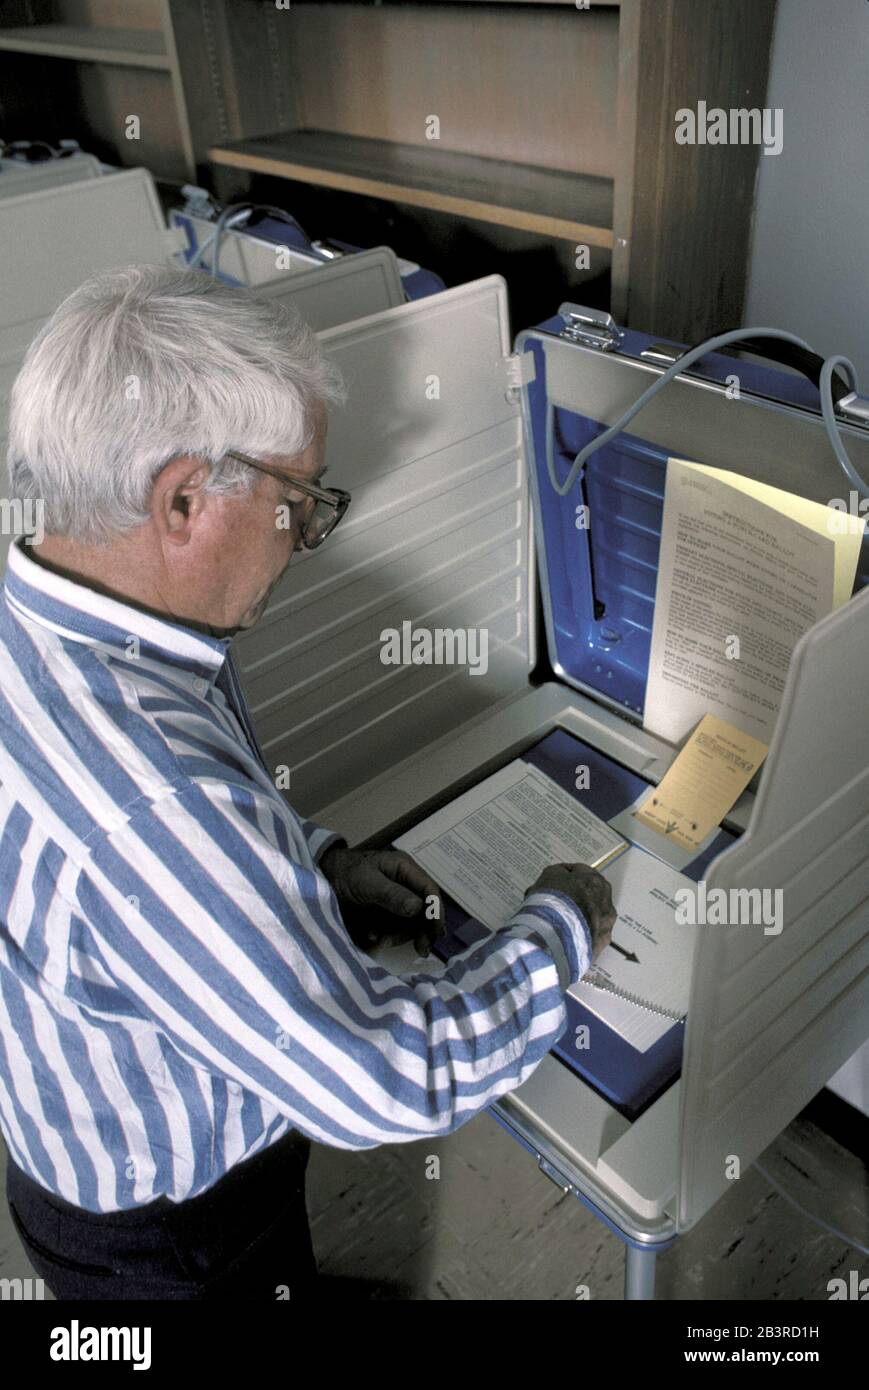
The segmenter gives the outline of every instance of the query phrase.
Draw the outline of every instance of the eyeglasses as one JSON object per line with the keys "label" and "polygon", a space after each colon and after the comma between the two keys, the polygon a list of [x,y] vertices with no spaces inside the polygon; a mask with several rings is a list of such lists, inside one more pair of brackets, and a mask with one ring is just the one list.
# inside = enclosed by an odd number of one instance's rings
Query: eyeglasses
{"label": "eyeglasses", "polygon": [[264,464],[237,451],[228,451],[226,456],[289,485],[313,499],[315,504],[313,509],[302,525],[300,536],[303,547],[308,550],[316,549],[334,530],[344,515],[351,501],[351,494],[338,488],[322,488]]}

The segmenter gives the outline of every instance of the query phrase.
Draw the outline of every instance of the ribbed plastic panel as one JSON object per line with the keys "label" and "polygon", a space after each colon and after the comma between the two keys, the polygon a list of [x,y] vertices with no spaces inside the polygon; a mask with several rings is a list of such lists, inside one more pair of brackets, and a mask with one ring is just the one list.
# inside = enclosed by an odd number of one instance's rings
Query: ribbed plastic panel
{"label": "ribbed plastic panel", "polygon": [[[320,550],[296,556],[259,626],[237,640],[238,661],[263,750],[269,765],[291,768],[290,797],[295,807],[309,815],[525,685],[532,660],[529,624],[530,524],[520,416],[505,361],[510,352],[505,284],[495,275],[321,334],[351,388],[348,406],[332,415],[328,441],[329,482],[353,492],[353,503],[341,526]],[[387,665],[381,659],[384,629],[400,630],[406,620],[415,628],[488,631],[488,670],[473,675],[471,665]]]}
{"label": "ribbed plastic panel", "polygon": [[710,867],[706,888],[781,890],[783,929],[766,935],[761,925],[703,926],[695,958],[682,1078],[679,1201],[679,1222],[682,1229],[697,1221],[728,1186],[727,1158],[737,1156],[743,1172],[869,1035],[869,722],[866,718],[866,691],[869,686],[869,591],[864,591],[806,633],[793,655],[782,706],[748,831]]}
{"label": "ribbed plastic panel", "polygon": [[[26,350],[39,327],[69,293],[95,272],[132,263],[168,263],[170,257],[166,226],[150,172],[140,168],[127,171],[0,199],[0,437],[0,459],[5,473],[10,392]],[[4,569],[9,536],[0,537],[0,570]]]}

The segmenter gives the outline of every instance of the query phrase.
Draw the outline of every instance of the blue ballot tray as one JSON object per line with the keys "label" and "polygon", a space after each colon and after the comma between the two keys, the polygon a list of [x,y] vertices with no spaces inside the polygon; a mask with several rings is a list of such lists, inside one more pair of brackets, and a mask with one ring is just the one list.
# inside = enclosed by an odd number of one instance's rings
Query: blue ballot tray
{"label": "blue ballot tray", "polygon": [[[678,1077],[681,1066],[684,1025],[676,1024],[646,1052],[640,1052],[572,996],[566,998],[568,1020],[565,1031],[553,1051],[560,1060],[607,1099],[627,1119],[634,1120]],[[651,784],[563,730],[556,730],[522,753],[521,758],[540,769],[602,819],[608,821],[629,807]],[[474,920],[449,897],[445,903],[446,935],[437,945],[438,954],[447,959],[487,936],[489,930]],[[680,872],[697,882],[710,861],[737,837],[723,829],[711,843]],[[586,1051],[575,1047],[578,1028],[588,1024],[595,1044]],[[575,787],[575,769],[579,763],[589,767],[589,788],[578,792]]]}

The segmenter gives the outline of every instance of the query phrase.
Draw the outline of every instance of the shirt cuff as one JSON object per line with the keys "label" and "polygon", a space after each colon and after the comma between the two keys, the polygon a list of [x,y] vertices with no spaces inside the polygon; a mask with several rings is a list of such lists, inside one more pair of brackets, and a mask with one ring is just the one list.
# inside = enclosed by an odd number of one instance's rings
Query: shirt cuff
{"label": "shirt cuff", "polygon": [[564,992],[586,973],[592,963],[592,938],[586,919],[574,901],[561,892],[550,890],[539,890],[529,894],[509,924],[510,933],[534,940],[554,958],[561,987]]}
{"label": "shirt cuff", "polygon": [[348,843],[345,838],[338,833],[316,826],[307,836],[307,841],[312,858],[318,868],[323,856],[328,849],[336,846],[346,848]]}

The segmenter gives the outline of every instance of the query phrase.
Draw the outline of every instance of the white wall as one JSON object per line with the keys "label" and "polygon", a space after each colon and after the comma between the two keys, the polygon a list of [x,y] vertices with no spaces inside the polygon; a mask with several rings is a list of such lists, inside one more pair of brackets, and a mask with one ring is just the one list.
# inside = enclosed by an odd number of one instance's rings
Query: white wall
{"label": "white wall", "polygon": [[783,110],[783,148],[779,156],[761,153],[745,321],[751,325],[775,325],[801,334],[823,355],[841,351],[855,362],[863,394],[869,394],[869,4],[864,0],[778,0],[767,105]]}

